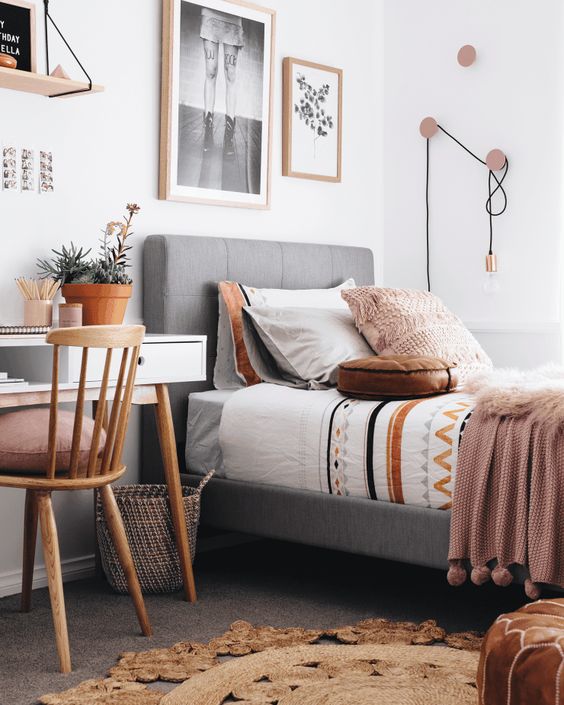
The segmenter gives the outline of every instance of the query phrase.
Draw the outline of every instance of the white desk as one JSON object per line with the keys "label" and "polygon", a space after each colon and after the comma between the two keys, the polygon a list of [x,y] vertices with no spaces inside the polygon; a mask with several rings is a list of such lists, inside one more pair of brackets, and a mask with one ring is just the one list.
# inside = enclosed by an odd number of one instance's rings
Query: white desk
{"label": "white desk", "polygon": [[[147,335],[141,349],[133,399],[134,404],[143,405],[150,404],[154,405],[163,462],[186,597],[191,603],[197,599],[191,561],[188,535],[185,521],[175,436],[168,390],[169,383],[199,381],[206,380],[206,336]],[[0,336],[0,371],[7,371],[10,377],[22,377],[29,383],[17,389],[3,390],[0,383],[0,408],[7,408],[49,403],[51,390],[52,346],[46,343],[44,336]],[[81,350],[77,348],[61,349],[59,396],[60,403],[75,401],[80,369]],[[105,352],[91,349],[89,359],[86,399],[94,402],[98,399]],[[111,379],[107,399],[112,399]]]}

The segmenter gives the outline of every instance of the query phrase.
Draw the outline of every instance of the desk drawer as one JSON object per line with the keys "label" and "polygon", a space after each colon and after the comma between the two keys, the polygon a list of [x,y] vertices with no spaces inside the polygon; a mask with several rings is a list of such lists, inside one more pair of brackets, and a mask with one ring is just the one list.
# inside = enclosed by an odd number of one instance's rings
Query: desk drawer
{"label": "desk drawer", "polygon": [[195,381],[205,379],[206,375],[205,362],[205,348],[201,342],[172,343],[152,343],[144,344],[141,349],[137,374],[137,380],[157,380],[161,382],[188,381]]}
{"label": "desk drawer", "polygon": [[[201,341],[187,341],[185,342],[150,342],[142,345],[138,362],[137,382],[158,383],[197,381],[205,379],[205,344]],[[87,376],[87,381],[91,382],[100,381],[102,377],[106,351],[101,349],[89,349]],[[70,364],[71,382],[78,382],[80,377],[81,349],[73,348],[69,351],[71,356]],[[116,380],[118,375],[122,352],[116,349],[112,357],[110,380]]]}

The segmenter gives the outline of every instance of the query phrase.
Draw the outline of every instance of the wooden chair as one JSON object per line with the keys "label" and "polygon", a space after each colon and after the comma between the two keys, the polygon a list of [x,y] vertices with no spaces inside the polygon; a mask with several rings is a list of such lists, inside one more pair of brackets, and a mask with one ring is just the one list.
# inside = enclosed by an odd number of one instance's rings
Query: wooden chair
{"label": "wooden chair", "polygon": [[[121,517],[111,486],[126,470],[121,458],[129,417],[140,346],[146,329],[140,325],[128,326],[92,326],[52,330],[47,336],[47,342],[53,345],[52,385],[49,410],[44,409],[44,438],[48,428],[45,470],[38,474],[37,469],[28,471],[24,468],[0,470],[0,486],[26,489],[21,609],[25,612],[30,610],[37,527],[39,521],[61,672],[71,672],[71,664],[57,533],[51,498],[52,491],[98,489],[100,494],[108,524],[127,582],[143,635],[151,636],[151,628]],[[61,345],[83,348],[81,369],[73,424],[68,424],[73,433],[62,468],[57,442],[62,443],[57,433],[59,421],[62,427],[65,412],[58,411],[58,365]],[[90,447],[84,450],[83,425],[89,348],[107,349],[94,420],[88,419]],[[122,350],[117,382],[110,387],[109,380],[112,357],[115,350]],[[25,423],[24,415],[32,411],[16,411],[13,416]],[[106,402],[113,392],[114,401],[110,408]]]}

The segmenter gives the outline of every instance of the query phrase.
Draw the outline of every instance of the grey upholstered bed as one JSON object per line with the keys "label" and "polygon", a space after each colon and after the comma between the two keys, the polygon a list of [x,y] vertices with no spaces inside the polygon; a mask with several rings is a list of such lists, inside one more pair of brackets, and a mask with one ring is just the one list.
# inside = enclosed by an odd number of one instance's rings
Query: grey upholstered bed
{"label": "grey upholstered bed", "polygon": [[[211,388],[215,356],[218,313],[217,282],[224,279],[239,281],[262,287],[285,288],[333,287],[349,277],[354,277],[358,285],[374,283],[373,255],[369,249],[337,246],[205,237],[155,235],[146,238],[144,252],[144,318],[149,333],[204,334],[208,336],[208,382],[191,385],[175,385],[171,392],[180,461],[183,468],[187,401],[189,392]],[[219,528],[440,568],[447,567],[449,512],[364,499],[351,498],[221,479],[215,479],[206,490],[202,511],[202,523]],[[143,479],[148,482],[160,480],[161,467],[152,414],[145,414],[143,421]]]}

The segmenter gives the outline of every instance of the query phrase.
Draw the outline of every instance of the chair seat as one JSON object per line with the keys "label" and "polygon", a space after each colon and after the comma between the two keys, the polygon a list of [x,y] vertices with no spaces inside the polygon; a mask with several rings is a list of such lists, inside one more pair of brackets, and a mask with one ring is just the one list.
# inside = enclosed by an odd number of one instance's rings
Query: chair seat
{"label": "chair seat", "polygon": [[[48,439],[49,409],[44,408],[22,410],[0,415],[0,472],[35,475],[46,473],[48,461]],[[57,452],[56,473],[63,473],[69,470],[75,413],[59,410],[58,415],[56,448]],[[88,417],[83,418],[79,457],[79,474],[87,468],[95,421]],[[106,433],[102,432],[100,442],[100,453],[103,451]]]}

